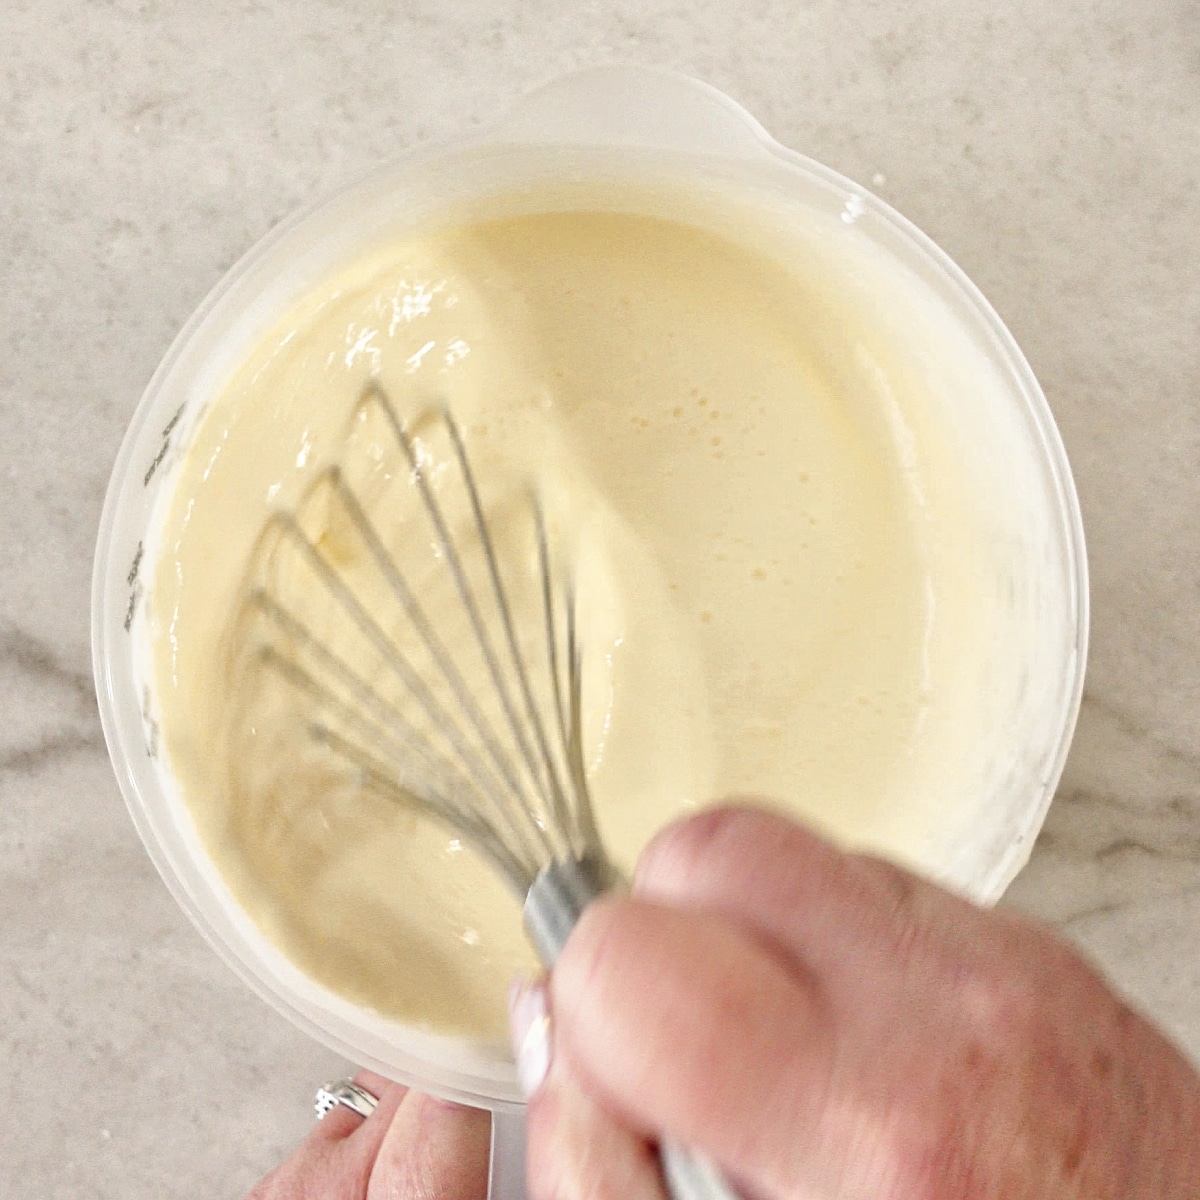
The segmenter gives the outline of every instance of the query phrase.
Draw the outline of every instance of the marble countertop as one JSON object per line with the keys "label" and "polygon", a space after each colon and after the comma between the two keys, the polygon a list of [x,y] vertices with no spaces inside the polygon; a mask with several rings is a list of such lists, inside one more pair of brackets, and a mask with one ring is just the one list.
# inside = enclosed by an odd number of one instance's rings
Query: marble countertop
{"label": "marble countertop", "polygon": [[1050,921],[1092,955],[1124,990],[1200,1060],[1200,152],[1200,26],[1192,0],[1043,0],[773,3],[768,0],[570,0],[417,0],[404,4],[283,0],[7,0],[0,8],[0,544],[5,568],[0,576],[0,1052],[9,1114],[0,1133],[0,1185],[49,1199],[237,1197],[309,1127],[311,1091],[341,1065],[249,994],[189,926],[154,873],[123,807],[100,734],[90,675],[88,608],[92,549],[103,493],[120,438],[151,371],[192,309],[241,252],[288,212],[387,157],[486,117],[533,85],[575,65],[616,59],[670,65],[707,78],[746,104],[779,139],[870,185],[947,248],[997,306],[1041,377],[1073,462],[1089,538],[1093,608],[1091,663],[1079,730],[1059,795],[1030,864],[1005,901]]}

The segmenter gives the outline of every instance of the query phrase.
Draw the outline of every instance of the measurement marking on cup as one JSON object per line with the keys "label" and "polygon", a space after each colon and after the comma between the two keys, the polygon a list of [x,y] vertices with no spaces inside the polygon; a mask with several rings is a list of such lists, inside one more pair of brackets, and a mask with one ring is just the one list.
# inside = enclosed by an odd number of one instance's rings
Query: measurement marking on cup
{"label": "measurement marking on cup", "polygon": [[139,541],[127,578],[127,584],[132,587],[138,577],[139,568],[143,557],[144,550],[143,543]]}
{"label": "measurement marking on cup", "polygon": [[186,401],[179,408],[164,428],[162,433],[163,441],[159,451],[151,462],[144,476],[143,483],[144,487],[148,486],[155,473],[165,458],[170,448],[171,442],[171,434],[181,418],[186,406]]}
{"label": "measurement marking on cup", "polygon": [[143,589],[141,583],[137,581],[132,588],[124,620],[124,628],[127,633],[131,631],[131,627],[135,613],[137,603],[141,596]]}
{"label": "measurement marking on cup", "polygon": [[152,461],[144,477],[143,486],[148,486],[158,467],[162,462],[168,452],[170,444],[169,436],[163,443],[160,449],[155,457]]}
{"label": "measurement marking on cup", "polygon": [[152,759],[156,758],[158,753],[159,726],[152,714],[152,699],[149,687],[143,685],[143,693],[142,714],[145,727],[147,756]]}
{"label": "measurement marking on cup", "polygon": [[166,426],[164,427],[163,434],[164,439],[168,438],[182,416],[186,405],[185,401],[177,410]]}
{"label": "measurement marking on cup", "polygon": [[144,553],[144,547],[143,542],[139,541],[127,577],[127,583],[131,589],[129,600],[124,620],[124,628],[126,632],[130,632],[137,603],[144,588],[139,580],[139,572]]}

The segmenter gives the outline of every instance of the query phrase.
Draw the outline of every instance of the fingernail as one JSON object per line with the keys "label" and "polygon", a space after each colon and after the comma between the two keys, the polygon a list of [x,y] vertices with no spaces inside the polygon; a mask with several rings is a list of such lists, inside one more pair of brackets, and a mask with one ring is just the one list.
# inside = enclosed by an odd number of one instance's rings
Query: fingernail
{"label": "fingernail", "polygon": [[526,1100],[530,1099],[542,1084],[548,1072],[551,1058],[551,1031],[547,989],[543,981],[515,980],[509,990],[509,1011],[511,1036],[519,1083]]}

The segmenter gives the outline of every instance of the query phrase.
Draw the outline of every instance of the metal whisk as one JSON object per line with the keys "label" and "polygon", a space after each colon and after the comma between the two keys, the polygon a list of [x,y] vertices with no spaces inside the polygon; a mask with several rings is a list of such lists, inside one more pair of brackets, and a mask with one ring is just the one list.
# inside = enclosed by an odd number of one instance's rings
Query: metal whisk
{"label": "metal whisk", "polygon": [[[547,514],[537,493],[526,490],[486,505],[467,453],[462,431],[445,405],[430,407],[404,420],[379,384],[369,383],[358,401],[356,417],[380,425],[392,453],[368,439],[365,479],[356,482],[346,462],[326,468],[295,512],[274,515],[259,547],[257,576],[242,614],[238,644],[244,670],[264,670],[285,684],[312,736],[359,772],[364,784],[440,821],[465,838],[495,867],[522,901],[525,928],[544,965],[552,966],[586,904],[620,880],[599,836],[589,795],[583,747],[582,660],[573,574],[552,553]],[[669,1142],[661,1150],[665,1178],[674,1200],[737,1200],[710,1162]],[[422,550],[415,563],[399,561],[383,522]],[[539,612],[536,631],[518,620],[519,598]],[[497,513],[517,549],[506,556],[499,545]]]}

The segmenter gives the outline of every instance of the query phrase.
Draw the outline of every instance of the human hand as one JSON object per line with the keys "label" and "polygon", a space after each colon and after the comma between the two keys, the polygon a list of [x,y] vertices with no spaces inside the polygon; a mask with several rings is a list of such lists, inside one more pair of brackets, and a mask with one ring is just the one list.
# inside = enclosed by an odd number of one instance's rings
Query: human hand
{"label": "human hand", "polygon": [[335,1107],[314,1128],[293,1154],[254,1188],[247,1200],[482,1200],[486,1197],[490,1143],[490,1116],[486,1111],[450,1104],[361,1070],[354,1081],[379,1099],[377,1108],[366,1120],[342,1106]]}
{"label": "human hand", "polygon": [[[728,808],[704,813],[661,834],[641,857],[631,898],[605,898],[587,909],[549,979],[552,1058],[529,1109],[529,1171],[533,1200],[662,1200],[652,1141],[664,1135],[709,1153],[749,1196],[785,1200],[1193,1200],[1200,1195],[1200,1081],[1178,1051],[1118,998],[1078,954],[1037,925],[1012,914],[982,910],[879,860],[840,853],[809,832],[759,810]],[[518,999],[517,1039],[527,1079],[539,1077],[548,1051],[529,1019],[542,1002],[536,990]]]}

